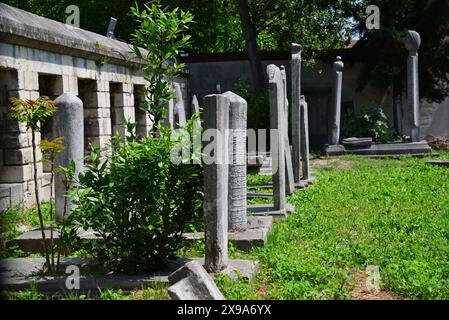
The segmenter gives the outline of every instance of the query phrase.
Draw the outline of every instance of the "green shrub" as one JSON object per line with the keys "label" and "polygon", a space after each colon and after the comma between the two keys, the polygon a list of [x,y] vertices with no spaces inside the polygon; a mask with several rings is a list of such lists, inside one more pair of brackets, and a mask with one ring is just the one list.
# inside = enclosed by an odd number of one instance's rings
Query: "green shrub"
{"label": "green shrub", "polygon": [[343,114],[342,125],[342,138],[357,137],[371,137],[376,142],[386,142],[392,139],[390,132],[392,131],[390,122],[380,106],[372,103],[362,108],[360,115],[356,115],[352,110]]}
{"label": "green shrub", "polygon": [[[182,243],[182,234],[191,223],[200,219],[202,210],[202,170],[200,165],[188,164],[174,164],[170,155],[181,139],[174,137],[170,128],[159,127],[159,134],[139,140],[129,137],[125,140],[117,138],[113,140],[113,153],[103,158],[98,150],[92,152],[90,162],[79,178],[79,185],[71,190],[71,197],[76,207],[72,212],[72,217],[86,230],[91,228],[100,239],[94,242],[84,243],[80,242],[81,247],[112,271],[130,273],[150,271],[164,263],[168,259],[173,258]],[[187,160],[193,159],[193,155],[188,155]],[[192,128],[192,119],[187,128]]]}

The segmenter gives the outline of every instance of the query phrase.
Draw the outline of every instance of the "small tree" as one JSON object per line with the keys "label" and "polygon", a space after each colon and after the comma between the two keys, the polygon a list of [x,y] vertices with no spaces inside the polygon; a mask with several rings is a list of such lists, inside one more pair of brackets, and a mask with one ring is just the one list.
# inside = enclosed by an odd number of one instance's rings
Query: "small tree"
{"label": "small tree", "polygon": [[136,19],[139,25],[132,35],[133,51],[136,56],[144,60],[146,64],[142,69],[142,73],[147,83],[144,94],[146,98],[142,108],[149,113],[150,117],[153,122],[153,132],[155,132],[158,125],[167,115],[167,105],[169,101],[174,98],[174,93],[172,89],[172,84],[173,78],[177,76],[185,65],[178,62],[177,56],[190,42],[190,35],[186,35],[185,32],[188,28],[189,24],[193,22],[193,16],[189,13],[176,8],[171,11],[162,7],[159,0],[144,6],[144,10],[140,10],[137,3],[131,9],[131,13]]}
{"label": "small tree", "polygon": [[54,229],[53,222],[54,224],[53,207],[53,184],[55,173],[55,160],[57,153],[62,152],[64,148],[63,143],[63,137],[58,137],[52,141],[42,140],[40,146],[41,152],[42,150],[43,161],[50,164],[50,227],[50,238],[51,264],[53,271],[58,270],[59,260],[55,268],[55,259],[54,232],[53,234]]}
{"label": "small tree", "polygon": [[42,211],[40,203],[40,199],[38,183],[37,162],[37,157],[36,132],[41,132],[41,123],[46,119],[53,115],[57,109],[54,102],[44,95],[36,100],[26,100],[13,97],[10,100],[12,106],[9,110],[8,116],[9,118],[26,124],[27,130],[31,130],[32,136],[33,165],[34,181],[35,197],[39,219],[41,233],[44,252],[47,265],[50,273],[53,273],[53,267],[50,261],[50,257],[48,248],[46,242],[45,228],[44,224]]}

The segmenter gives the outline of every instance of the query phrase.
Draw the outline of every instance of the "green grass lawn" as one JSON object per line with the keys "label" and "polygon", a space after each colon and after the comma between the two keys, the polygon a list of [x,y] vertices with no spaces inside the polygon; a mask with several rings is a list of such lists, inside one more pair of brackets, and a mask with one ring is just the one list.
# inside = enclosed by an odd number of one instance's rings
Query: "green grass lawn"
{"label": "green grass lawn", "polygon": [[[256,248],[246,255],[230,245],[230,258],[259,260],[260,273],[255,283],[250,284],[244,281],[233,282],[225,276],[217,276],[217,283],[228,299],[360,299],[356,291],[357,283],[366,279],[364,271],[368,265],[375,265],[380,269],[382,291],[388,298],[423,299],[449,299],[449,169],[424,164],[425,159],[415,158],[387,159],[371,159],[347,156],[337,159],[312,161],[317,182],[306,190],[298,191],[288,200],[296,206],[296,212],[283,221],[276,222],[267,245],[262,248]],[[24,215],[15,208],[2,217],[2,224],[6,239],[18,235],[17,225],[37,226],[36,213],[31,211]],[[165,288],[160,287],[128,293],[117,291],[105,291],[96,299],[143,299],[168,298]],[[179,251],[180,256],[201,256],[204,252],[204,242],[200,241],[195,245]],[[247,182],[263,184],[271,182],[269,177],[249,176]],[[31,289],[16,298],[43,298]],[[61,298],[70,299],[88,299],[92,297],[75,295]],[[441,154],[440,159],[449,159],[449,151]],[[271,192],[266,190],[259,190],[255,192]],[[264,199],[254,199],[255,203]]]}
{"label": "green grass lawn", "polygon": [[[296,207],[296,213],[289,216],[287,220],[276,223],[266,247],[253,250],[247,257],[259,260],[261,272],[255,284],[249,284],[242,281],[234,284],[224,277],[219,278],[220,287],[229,299],[348,299],[355,298],[353,291],[355,277],[369,265],[379,266],[382,292],[390,292],[397,298],[428,299],[449,299],[449,169],[424,164],[424,159],[415,158],[389,159],[371,159],[356,157],[344,157],[338,160],[319,160],[315,171],[318,181],[305,191],[299,191],[289,199]],[[449,158],[449,153],[442,153],[441,158]]]}

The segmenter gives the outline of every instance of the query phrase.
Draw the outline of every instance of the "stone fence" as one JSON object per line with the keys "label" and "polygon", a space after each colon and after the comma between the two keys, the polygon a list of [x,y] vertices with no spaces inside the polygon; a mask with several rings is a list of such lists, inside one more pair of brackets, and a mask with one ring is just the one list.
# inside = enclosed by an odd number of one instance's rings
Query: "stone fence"
{"label": "stone fence", "polygon": [[[64,93],[71,93],[78,96],[83,102],[84,132],[83,140],[86,152],[90,146],[105,147],[117,131],[124,132],[123,121],[127,119],[138,124],[138,134],[143,135],[151,128],[152,124],[147,114],[138,108],[144,97],[142,93],[146,83],[139,70],[142,62],[134,57],[128,44],[55,21],[0,3],[0,211],[16,203],[23,202],[26,206],[34,203],[32,168],[31,133],[27,131],[24,125],[6,119],[5,114],[9,106],[8,98],[13,96],[25,99],[35,99],[44,95],[54,99]],[[169,103],[171,126],[190,115],[188,87],[188,72],[174,80],[175,99]],[[40,162],[38,168],[42,199],[48,201],[50,192],[49,169]],[[38,134],[37,143],[43,138],[53,138],[51,121],[42,126],[42,137]],[[39,151],[38,159],[42,158]]]}

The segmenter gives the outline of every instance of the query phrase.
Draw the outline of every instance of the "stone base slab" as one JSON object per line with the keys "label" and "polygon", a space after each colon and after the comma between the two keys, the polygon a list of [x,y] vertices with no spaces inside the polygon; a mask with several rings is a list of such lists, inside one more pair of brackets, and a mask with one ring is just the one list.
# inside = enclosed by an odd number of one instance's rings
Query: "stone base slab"
{"label": "stone base slab", "polygon": [[284,211],[276,210],[273,205],[274,204],[264,204],[248,205],[247,207],[247,211],[250,215],[258,217],[265,216],[271,216],[275,219],[285,219],[289,213],[292,213],[296,211],[295,206],[292,205],[287,203]]}
{"label": "stone base slab", "polygon": [[[248,229],[244,231],[229,232],[229,241],[235,245],[239,250],[246,251],[250,250],[253,246],[264,246],[266,243],[268,235],[272,228],[273,222],[273,218],[270,216],[248,217]],[[7,243],[8,247],[18,246],[22,251],[30,253],[43,253],[43,248],[42,244],[41,233],[39,229],[36,229],[25,233]],[[78,229],[78,234],[83,241],[88,241],[96,238],[92,230],[84,231],[86,230]],[[187,242],[197,240],[204,238],[204,232],[200,232],[196,233],[184,233]],[[54,230],[54,243],[59,242],[59,233]],[[50,242],[50,230],[46,229],[46,240],[49,245]]]}
{"label": "stone base slab", "polygon": [[449,169],[449,160],[433,160],[429,161],[426,161],[426,164],[438,166],[443,167],[448,167]]}
{"label": "stone base slab", "polygon": [[406,143],[397,143],[375,144],[368,148],[349,148],[342,145],[329,145],[324,147],[322,154],[329,157],[345,155],[346,154],[350,154],[366,156],[380,156],[384,157],[405,156],[423,156],[431,154],[432,150],[426,141],[420,141],[422,142]]}
{"label": "stone base slab", "polygon": [[[248,217],[248,227],[246,230],[238,231],[233,231],[228,233],[228,240],[238,249],[246,252],[250,250],[251,248],[256,247],[264,246],[266,244],[267,240],[269,234],[272,229],[273,223],[273,216],[255,216],[253,217]],[[198,232],[196,233],[185,233],[186,243],[199,240],[205,237],[203,232]]]}
{"label": "stone base slab", "polygon": [[247,192],[247,198],[250,199],[258,198],[263,199],[269,199],[273,198],[273,194],[271,193],[261,193],[251,192]]}
{"label": "stone base slab", "polygon": [[[65,270],[68,266],[75,265],[80,267],[80,288],[74,291],[96,294],[102,289],[121,289],[126,291],[140,289],[151,286],[156,283],[168,283],[168,276],[188,262],[194,260],[204,264],[204,258],[194,258],[190,259],[184,258],[169,262],[165,268],[157,272],[139,275],[82,275],[86,273],[86,269],[97,264],[92,259],[67,258],[61,259],[61,270]],[[4,259],[0,260],[0,291],[5,292],[15,292],[30,289],[31,284],[35,284],[37,288],[38,292],[50,294],[60,294],[70,292],[66,286],[67,276],[43,276],[45,258],[16,258],[14,259]],[[237,279],[239,276],[250,281],[254,281],[259,270],[259,266],[257,261],[242,260],[229,260],[228,268],[220,273],[227,274],[233,279]]]}

